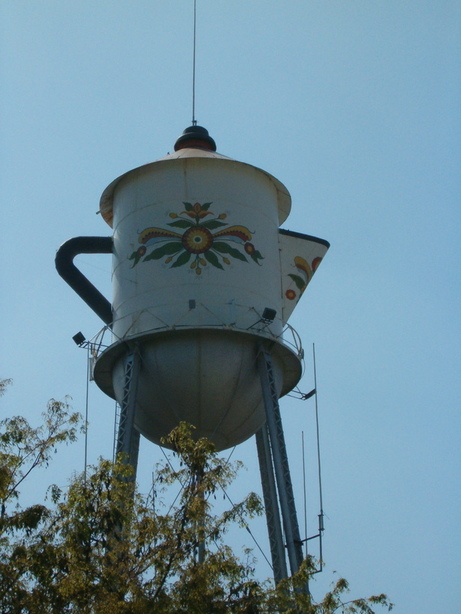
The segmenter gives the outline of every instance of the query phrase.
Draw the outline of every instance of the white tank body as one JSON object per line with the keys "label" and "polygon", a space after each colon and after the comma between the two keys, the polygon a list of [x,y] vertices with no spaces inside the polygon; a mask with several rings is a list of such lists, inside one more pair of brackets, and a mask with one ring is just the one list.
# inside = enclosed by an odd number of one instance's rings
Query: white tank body
{"label": "white tank body", "polygon": [[[114,191],[113,204],[114,250],[113,283],[114,334],[120,338],[165,326],[188,325],[237,325],[241,330],[251,326],[265,307],[281,310],[281,297],[277,281],[279,266],[278,243],[278,191],[273,179],[253,167],[222,158],[193,157],[163,160],[132,172],[121,178]],[[191,300],[202,307],[190,313]]]}
{"label": "white tank body", "polygon": [[[196,437],[208,436],[220,450],[234,445],[253,435],[264,424],[264,410],[256,361],[260,343],[272,343],[275,375],[279,395],[284,394],[295,386],[301,375],[301,359],[297,352],[287,347],[282,338],[285,316],[292,311],[292,275],[290,265],[282,267],[279,227],[289,213],[291,200],[286,188],[272,176],[252,166],[237,162],[206,149],[187,146],[161,160],[126,173],[107,188],[101,199],[101,214],[113,228],[113,343],[98,359],[95,366],[95,380],[104,391],[120,401],[123,393],[125,357],[130,348],[137,346],[141,357],[141,368],[137,384],[136,428],[147,438],[157,443],[181,420],[193,423]],[[285,247],[294,238],[285,236],[282,242]],[[315,254],[327,249],[318,243]]]}

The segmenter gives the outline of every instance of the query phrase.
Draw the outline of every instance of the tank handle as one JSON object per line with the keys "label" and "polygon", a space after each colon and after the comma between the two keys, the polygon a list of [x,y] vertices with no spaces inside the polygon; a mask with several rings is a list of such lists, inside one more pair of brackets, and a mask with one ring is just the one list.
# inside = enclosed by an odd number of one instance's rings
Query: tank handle
{"label": "tank handle", "polygon": [[106,237],[91,236],[83,237],[81,236],[70,239],[63,243],[57,251],[55,261],[57,272],[103,321],[106,325],[111,326],[113,318],[111,304],[83,274],[73,263],[73,259],[80,254],[112,254],[113,244],[112,236]]}

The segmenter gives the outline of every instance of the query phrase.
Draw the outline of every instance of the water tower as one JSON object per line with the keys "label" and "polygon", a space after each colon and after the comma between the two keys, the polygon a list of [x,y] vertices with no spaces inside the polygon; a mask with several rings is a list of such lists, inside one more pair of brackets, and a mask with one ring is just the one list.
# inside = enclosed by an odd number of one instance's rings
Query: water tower
{"label": "water tower", "polygon": [[[110,237],[76,237],[61,245],[56,257],[57,271],[103,320],[112,337],[110,345],[95,355],[94,380],[105,393],[116,400],[121,408],[117,450],[128,454],[129,461],[136,470],[140,434],[157,444],[182,420],[195,425],[195,437],[206,436],[215,443],[217,450],[224,450],[256,435],[275,581],[287,576],[285,546],[292,574],[298,569],[303,557],[278,401],[296,386],[302,374],[302,348],[299,338],[287,321],[330,245],[325,240],[279,228],[290,212],[291,198],[285,186],[267,172],[219,154],[207,130],[194,124],[176,140],[174,153],[130,171],[113,181],[102,194],[99,212],[113,231]],[[79,253],[112,253],[113,298],[110,303],[73,264],[73,258]]]}

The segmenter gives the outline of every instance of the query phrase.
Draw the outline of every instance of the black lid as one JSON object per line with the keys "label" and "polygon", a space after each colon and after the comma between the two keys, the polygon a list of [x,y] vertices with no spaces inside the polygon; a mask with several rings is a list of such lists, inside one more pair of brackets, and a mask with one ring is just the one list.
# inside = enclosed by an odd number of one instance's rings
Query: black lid
{"label": "black lid", "polygon": [[184,130],[181,136],[175,141],[174,150],[177,151],[184,148],[200,148],[212,151],[216,151],[216,143],[209,135],[208,131],[203,126],[193,125]]}

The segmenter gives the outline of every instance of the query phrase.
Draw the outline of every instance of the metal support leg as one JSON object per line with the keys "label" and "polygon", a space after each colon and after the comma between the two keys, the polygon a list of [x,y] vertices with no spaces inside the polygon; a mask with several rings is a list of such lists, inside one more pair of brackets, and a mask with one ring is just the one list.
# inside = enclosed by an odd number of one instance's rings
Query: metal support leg
{"label": "metal support leg", "polygon": [[265,508],[272,562],[273,572],[276,585],[283,579],[288,577],[284,544],[276,487],[273,469],[273,465],[268,433],[266,423],[256,434],[256,440]]}
{"label": "metal support leg", "polygon": [[120,418],[117,439],[117,444],[116,449],[117,455],[121,453],[124,454],[127,461],[133,468],[135,477],[137,468],[140,435],[134,426],[134,422],[136,407],[136,398],[138,377],[140,366],[140,358],[138,349],[134,348],[126,357],[125,364],[125,377],[122,400],[120,404]]}
{"label": "metal support leg", "polygon": [[266,412],[267,426],[269,434],[277,486],[290,568],[292,575],[298,571],[303,559],[302,545],[294,500],[293,491],[280,413],[271,355],[262,347],[258,359],[258,366],[261,380],[263,396]]}

